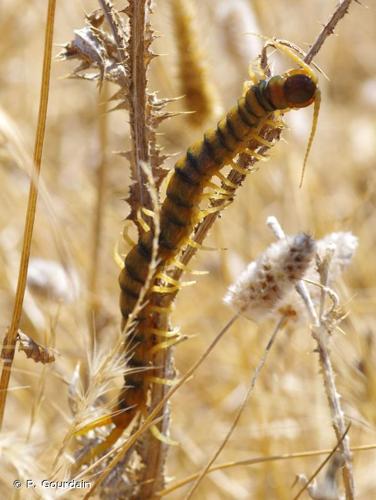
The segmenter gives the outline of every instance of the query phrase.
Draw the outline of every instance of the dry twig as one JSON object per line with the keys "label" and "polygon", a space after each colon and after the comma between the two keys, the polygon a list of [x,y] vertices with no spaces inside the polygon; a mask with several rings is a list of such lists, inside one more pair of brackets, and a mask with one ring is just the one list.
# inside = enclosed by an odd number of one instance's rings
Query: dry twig
{"label": "dry twig", "polygon": [[49,0],[47,9],[43,65],[37,128],[34,149],[32,173],[29,192],[28,204],[24,229],[23,245],[14,306],[10,328],[5,336],[3,343],[2,354],[3,364],[0,383],[0,429],[2,425],[9,383],[15,351],[18,331],[21,318],[24,297],[26,286],[28,263],[29,263],[31,243],[32,239],[38,194],[38,186],[41,167],[48,103],[53,35],[56,0]]}
{"label": "dry twig", "polygon": [[254,388],[258,377],[265,364],[267,357],[276,337],[277,333],[286,325],[288,318],[284,315],[278,323],[275,328],[267,344],[263,354],[255,370],[246,393],[234,419],[225,437],[220,445],[203,469],[188,493],[184,500],[190,500],[202,481],[209,471],[212,465],[216,460],[228,442],[239,421]]}

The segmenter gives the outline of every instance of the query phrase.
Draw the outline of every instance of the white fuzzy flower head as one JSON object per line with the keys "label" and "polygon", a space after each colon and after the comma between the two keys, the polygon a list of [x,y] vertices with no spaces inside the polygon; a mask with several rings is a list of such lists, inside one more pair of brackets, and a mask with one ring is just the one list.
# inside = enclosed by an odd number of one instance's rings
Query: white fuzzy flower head
{"label": "white fuzzy flower head", "polygon": [[330,264],[329,280],[333,281],[342,273],[344,269],[350,265],[352,258],[358,246],[358,238],[350,232],[334,232],[317,241],[317,253],[322,260],[331,246],[333,249],[333,255]]}
{"label": "white fuzzy flower head", "polygon": [[314,258],[316,248],[315,241],[309,235],[302,233],[292,237],[288,237],[270,245],[257,260],[251,263],[234,284],[230,286],[224,300],[228,304],[246,316],[254,320],[258,320],[280,309],[284,302],[285,297],[292,291],[297,283],[304,275]]}
{"label": "white fuzzy flower head", "polygon": [[[358,239],[350,232],[340,232],[336,233],[331,233],[321,239],[316,241],[316,252],[321,262],[325,259],[328,253],[331,254],[330,262],[328,270],[328,277],[327,286],[332,288],[342,273],[350,264],[353,256],[358,245]],[[306,306],[293,289],[285,297],[281,305],[283,309],[290,312],[291,317],[294,317],[296,321],[301,321],[306,322],[308,318]],[[318,284],[320,283],[320,275],[318,271],[316,259],[313,259],[302,278]],[[321,297],[321,290],[319,286],[308,283],[307,287],[313,304],[316,308],[319,306]]]}

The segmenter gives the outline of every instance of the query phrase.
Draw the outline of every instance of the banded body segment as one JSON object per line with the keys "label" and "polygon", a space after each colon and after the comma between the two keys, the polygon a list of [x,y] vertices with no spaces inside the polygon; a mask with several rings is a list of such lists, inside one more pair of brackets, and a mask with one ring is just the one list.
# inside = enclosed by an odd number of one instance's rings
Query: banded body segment
{"label": "banded body segment", "polygon": [[[160,212],[160,232],[158,254],[158,265],[156,273],[177,255],[190,235],[198,219],[199,206],[205,188],[213,176],[217,173],[247,147],[251,137],[256,134],[275,110],[283,110],[308,106],[314,100],[317,89],[316,83],[302,70],[294,70],[283,75],[264,80],[249,88],[244,96],[239,99],[234,107],[218,122],[217,127],[206,132],[203,139],[193,144],[176,164],[174,173],[168,185],[165,199]],[[124,326],[137,301],[139,295],[146,281],[152,254],[153,230],[141,235],[139,241],[126,257],[124,267],[119,278],[121,290],[120,303]],[[126,427],[136,414],[138,408],[145,405],[147,385],[145,370],[125,378],[125,387],[120,396],[118,410],[128,410],[112,420],[116,425]],[[146,373],[150,373],[150,360],[149,351],[153,341],[151,313],[146,306],[138,316],[138,339],[133,348],[133,355],[129,367],[142,366],[149,368]]]}

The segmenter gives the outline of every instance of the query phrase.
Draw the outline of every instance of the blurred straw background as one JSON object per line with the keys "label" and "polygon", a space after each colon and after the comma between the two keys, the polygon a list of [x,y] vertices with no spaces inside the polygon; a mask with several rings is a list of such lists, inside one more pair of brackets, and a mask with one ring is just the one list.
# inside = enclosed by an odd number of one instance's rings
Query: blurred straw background
{"label": "blurred straw background", "polygon": [[[376,8],[370,1],[368,6],[355,4],[315,59],[330,80],[320,76],[322,104],[318,128],[302,190],[298,186],[312,113],[310,108],[289,113],[283,141],[270,151],[270,160],[249,176],[236,198],[210,234],[207,244],[221,249],[214,252],[200,252],[193,267],[211,272],[180,293],[172,319],[190,339],[176,348],[177,371],[185,372],[233,313],[221,303],[229,283],[274,239],[264,223],[268,215],[276,215],[287,233],[306,231],[318,239],[333,231],[352,231],[359,239],[359,247],[352,264],[337,287],[348,314],[334,340],[332,354],[345,413],[352,422],[351,445],[376,444],[376,341],[374,327],[376,260],[375,170],[376,162]],[[129,180],[127,161],[112,153],[129,147],[129,130],[126,113],[120,110],[106,115],[106,137],[103,132],[104,97],[92,83],[64,78],[72,68],[69,63],[53,62],[41,190],[30,264],[36,275],[28,290],[21,327],[35,340],[56,349],[55,364],[42,366],[17,353],[0,441],[1,459],[0,495],[10,499],[14,491],[11,485],[15,477],[45,478],[70,424],[68,386],[78,362],[85,380],[92,324],[88,309],[94,298],[98,313],[94,325],[108,346],[119,328],[117,266],[113,257],[128,209],[124,201]],[[1,195],[0,226],[0,294],[1,328],[4,333],[9,324],[17,276],[39,94],[45,14],[45,3],[20,0],[2,0],[0,7],[0,169]],[[333,447],[335,443],[312,340],[306,325],[294,324],[279,337],[238,427],[221,456],[221,462]],[[273,327],[273,321],[257,325],[241,318],[189,383],[173,399],[171,437],[180,444],[169,449],[168,475],[178,480],[201,468],[224,437]],[[290,40],[305,49],[315,38],[337,2],[323,1],[197,0],[197,34],[203,56],[207,58],[207,77],[214,89],[215,110],[226,110],[240,96],[250,62],[258,56],[263,41],[250,32]],[[292,499],[292,485],[298,473],[311,474],[323,458],[311,457],[229,469],[207,476],[196,497],[208,499],[247,498]],[[156,1],[152,24],[161,35],[153,49],[163,55],[152,62],[149,88],[169,97],[179,96],[176,44],[169,2]],[[183,152],[216,118],[193,129],[185,114],[163,123],[160,140],[167,153]],[[93,1],[57,2],[55,44],[63,44],[71,39],[73,30],[82,26],[84,14],[99,6]],[[354,452],[354,470],[359,500],[376,498],[375,451]],[[95,224],[98,172],[104,157],[106,164],[101,233],[98,243],[92,230]],[[96,277],[98,294],[91,296],[93,245],[99,253]],[[17,498],[31,498],[32,492],[22,491]],[[182,489],[167,498],[183,498]],[[279,59],[275,57],[274,73],[280,71]],[[174,105],[183,111],[183,100]]]}

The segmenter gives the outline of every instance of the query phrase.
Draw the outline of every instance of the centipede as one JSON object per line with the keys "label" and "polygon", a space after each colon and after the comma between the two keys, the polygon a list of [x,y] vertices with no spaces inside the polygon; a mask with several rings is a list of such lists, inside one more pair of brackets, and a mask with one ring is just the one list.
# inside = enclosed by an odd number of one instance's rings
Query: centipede
{"label": "centipede", "polygon": [[[265,139],[259,135],[265,124],[271,123],[276,112],[284,113],[290,110],[305,108],[314,103],[317,117],[320,100],[320,93],[317,76],[299,57],[293,55],[294,60],[298,62],[300,67],[281,74],[268,77],[250,85],[236,103],[218,122],[215,128],[210,129],[204,133],[202,139],[191,145],[186,152],[176,163],[167,187],[165,198],[160,209],[157,266],[155,270],[155,277],[170,263],[172,263],[189,239],[199,219],[200,205],[204,192],[214,176],[220,173],[225,166],[234,164],[236,157],[248,147],[250,140],[265,144]],[[149,303],[138,313],[136,330],[132,338],[132,355],[127,363],[130,370],[125,376],[124,385],[119,397],[117,407],[109,419],[101,419],[101,425],[112,422],[115,426],[103,446],[103,450],[107,449],[109,443],[116,441],[118,437],[146,407],[148,389],[152,375],[152,353],[159,344],[165,344],[172,332],[161,332],[153,322],[153,309]],[[120,308],[122,316],[122,324],[124,329],[138,301],[141,291],[145,286],[152,257],[152,249],[154,234],[152,226],[149,230],[141,233],[138,241],[125,257],[124,266],[119,276],[120,294]],[[308,149],[312,141],[315,127],[313,124]],[[255,150],[254,155],[258,158]]]}

